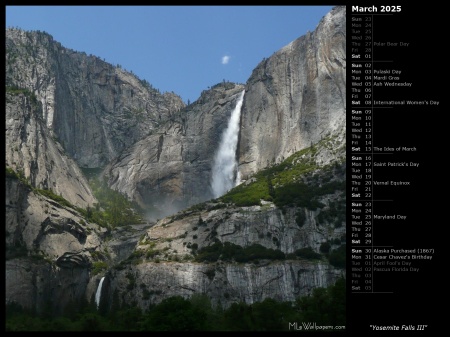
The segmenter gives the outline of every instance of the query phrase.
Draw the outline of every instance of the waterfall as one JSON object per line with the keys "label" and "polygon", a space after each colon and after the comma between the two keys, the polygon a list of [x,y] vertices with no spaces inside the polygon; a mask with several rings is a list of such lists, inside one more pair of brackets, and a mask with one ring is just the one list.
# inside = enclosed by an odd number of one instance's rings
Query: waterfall
{"label": "waterfall", "polygon": [[239,178],[239,173],[237,172],[237,164],[236,153],[240,123],[240,115],[245,91],[242,91],[238,99],[235,107],[231,114],[230,120],[226,129],[222,135],[221,141],[217,152],[215,156],[212,171],[212,175],[211,186],[214,197],[216,198],[222,195],[235,186],[237,181]]}
{"label": "waterfall", "polygon": [[95,301],[97,305],[97,309],[99,307],[101,295],[102,285],[105,278],[106,277],[102,277],[99,283],[95,297]]}

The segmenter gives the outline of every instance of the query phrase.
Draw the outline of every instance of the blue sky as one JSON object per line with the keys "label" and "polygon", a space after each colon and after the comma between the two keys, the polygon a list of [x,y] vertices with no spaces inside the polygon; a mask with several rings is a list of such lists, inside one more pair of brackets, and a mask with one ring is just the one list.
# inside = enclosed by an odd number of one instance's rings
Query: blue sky
{"label": "blue sky", "polygon": [[240,83],[245,83],[258,63],[295,39],[316,28],[321,18],[333,8],[331,6],[76,6],[6,6],[6,27],[16,27],[26,30],[38,30],[47,32],[65,47],[97,56],[114,65],[119,64],[122,68],[132,72],[162,92],[173,92],[179,95],[186,103],[195,101],[200,95],[201,91],[224,80]]}

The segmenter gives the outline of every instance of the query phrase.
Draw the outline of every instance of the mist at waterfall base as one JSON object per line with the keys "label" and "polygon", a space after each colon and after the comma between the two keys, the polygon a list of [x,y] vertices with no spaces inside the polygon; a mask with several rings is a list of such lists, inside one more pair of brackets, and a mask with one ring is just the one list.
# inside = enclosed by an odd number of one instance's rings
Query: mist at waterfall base
{"label": "mist at waterfall base", "polygon": [[242,91],[237,101],[236,106],[232,112],[227,128],[222,135],[221,141],[217,152],[214,159],[212,170],[211,188],[215,198],[219,197],[235,186],[239,183],[239,175],[237,171],[237,164],[236,153],[240,123],[240,115],[245,91]]}

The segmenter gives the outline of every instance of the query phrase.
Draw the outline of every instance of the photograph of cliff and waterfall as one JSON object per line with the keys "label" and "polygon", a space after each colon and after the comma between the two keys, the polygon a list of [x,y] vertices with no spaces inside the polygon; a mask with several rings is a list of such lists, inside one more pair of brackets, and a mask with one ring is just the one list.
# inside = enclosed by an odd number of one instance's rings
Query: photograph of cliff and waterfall
{"label": "photograph of cliff and waterfall", "polygon": [[346,319],[346,6],[6,6],[5,51],[5,210],[5,312],[6,331],[254,331],[345,330]]}

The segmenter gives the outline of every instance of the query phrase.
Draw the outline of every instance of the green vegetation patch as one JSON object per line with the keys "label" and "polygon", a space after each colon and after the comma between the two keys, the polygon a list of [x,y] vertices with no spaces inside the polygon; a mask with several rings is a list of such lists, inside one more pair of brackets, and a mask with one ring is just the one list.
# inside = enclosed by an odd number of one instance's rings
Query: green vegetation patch
{"label": "green vegetation patch", "polygon": [[228,242],[223,243],[219,242],[216,242],[209,246],[203,247],[197,250],[195,258],[195,261],[200,262],[214,262],[219,260],[226,261],[233,261],[243,263],[261,259],[276,260],[285,260],[285,254],[281,251],[268,248],[256,243],[246,247],[242,247],[238,245]]}
{"label": "green vegetation patch", "polygon": [[344,269],[346,266],[346,244],[342,245],[336,249],[331,251],[328,256],[329,263],[335,267],[338,268]]}
{"label": "green vegetation patch", "polygon": [[92,275],[96,275],[103,271],[107,270],[108,266],[106,262],[102,261],[96,261],[92,263],[93,268],[92,271]]}
{"label": "green vegetation patch", "polygon": [[24,176],[22,172],[17,172],[6,165],[5,175],[10,178],[17,179],[29,187],[33,189],[33,191],[53,200],[63,206],[71,208],[77,211],[90,222],[95,223],[102,227],[110,227],[114,228],[120,226],[124,226],[137,223],[143,223],[143,211],[136,203],[128,201],[128,199],[120,193],[109,188],[105,182],[100,182],[96,177],[100,171],[99,169],[83,169],[84,174],[87,176],[92,190],[99,203],[92,207],[83,208],[74,206],[67,200],[63,197],[54,193],[51,189],[41,189],[33,188]]}
{"label": "green vegetation patch", "polygon": [[100,182],[99,179],[93,178],[88,180],[94,195],[100,203],[93,209],[88,209],[88,216],[95,222],[103,220],[113,227],[123,226],[138,223],[144,222],[143,218],[142,211],[136,203],[131,202],[123,195],[121,193],[111,189],[107,185],[104,181]]}
{"label": "green vegetation patch", "polygon": [[35,193],[36,192],[49,198],[57,202],[61,205],[72,208],[74,208],[74,207],[71,203],[61,196],[57,195],[51,190],[39,189],[35,189]]}
{"label": "green vegetation patch", "polygon": [[[319,147],[329,139],[325,139],[316,145],[302,150],[292,155],[281,163],[273,165],[260,171],[251,177],[248,181],[234,188],[218,200],[227,203],[233,203],[237,206],[245,206],[260,205],[260,200],[273,201],[278,207],[291,206],[305,207],[312,210],[325,206],[317,200],[320,196],[333,193],[337,190],[346,191],[345,181],[337,181],[332,179],[341,171],[338,163],[321,167],[317,165],[314,159]],[[320,174],[311,175],[320,168]]]}
{"label": "green vegetation patch", "polygon": [[28,89],[26,88],[22,88],[14,85],[12,86],[5,86],[5,90],[7,94],[16,95],[24,95],[29,98],[33,106],[36,107],[38,106],[39,102],[35,94]]}

